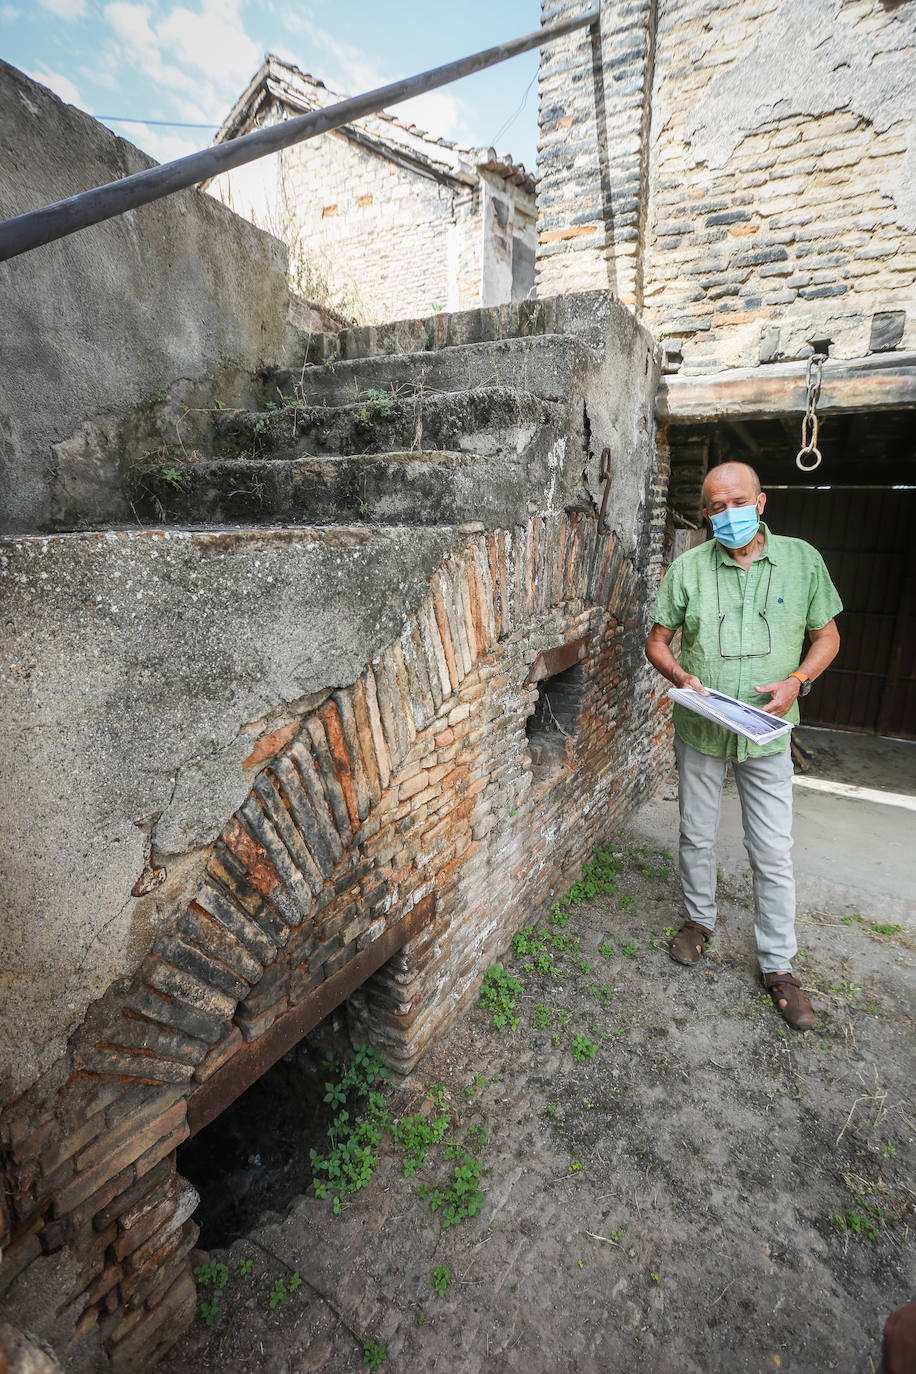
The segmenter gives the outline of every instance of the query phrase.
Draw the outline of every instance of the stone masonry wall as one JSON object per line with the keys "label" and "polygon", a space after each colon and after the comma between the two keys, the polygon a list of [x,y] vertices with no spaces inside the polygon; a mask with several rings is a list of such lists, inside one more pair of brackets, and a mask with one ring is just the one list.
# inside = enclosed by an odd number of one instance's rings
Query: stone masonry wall
{"label": "stone masonry wall", "polygon": [[[625,304],[640,306],[641,223],[646,199],[646,124],[652,72],[655,0],[631,0],[626,4],[603,0],[599,34],[583,29],[547,45],[541,55],[540,77],[537,295],[596,289],[610,290]],[[542,22],[593,9],[591,0],[542,0]]]}
{"label": "stone masonry wall", "polygon": [[[647,332],[607,293],[559,300],[348,333],[339,343],[348,359],[299,369],[311,401],[302,442],[324,414],[328,441],[348,453],[346,391],[407,385],[413,376],[469,420],[464,439],[512,462],[504,399],[514,387],[536,427],[530,441],[545,461],[525,464],[484,521],[434,524],[435,504],[418,524],[323,526],[115,531],[8,539],[0,549],[5,625],[2,699],[17,745],[4,760],[4,828],[15,909],[5,921],[3,1069],[12,1083],[0,1116],[0,1316],[50,1342],[72,1374],[147,1370],[193,1315],[194,1190],[176,1174],[175,1149],[342,999],[395,1067],[408,1071],[475,995],[486,966],[523,922],[549,907],[620,817],[652,788],[665,759],[668,716],[642,652],[646,613],[659,575],[668,467],[653,448],[651,410],[658,369]],[[530,718],[559,665],[576,676],[566,736],[527,743]],[[270,411],[247,416],[251,425],[292,424],[290,416]]]}
{"label": "stone masonry wall", "polygon": [[[599,42],[583,32],[551,45],[541,66],[538,292],[607,287],[632,304],[671,356],[671,368],[699,372],[805,358],[814,340],[829,340],[831,357],[847,358],[916,345],[916,16],[912,5],[830,0],[675,0],[665,5],[603,0]],[[583,0],[551,0],[543,6],[544,18],[587,8]]]}
{"label": "stone masonry wall", "polygon": [[[282,238],[289,246],[293,286],[305,298],[326,301],[364,324],[425,315],[435,309],[452,311],[513,299],[513,230],[529,233],[535,207],[530,192],[491,177],[503,224],[484,212],[489,183],[468,171],[466,181],[445,175],[435,178],[359,144],[339,130],[288,149],[256,165],[218,176],[209,186],[212,195]],[[289,115],[276,101],[262,118],[269,123]],[[373,135],[385,134],[383,122],[374,120]]]}
{"label": "stone masonry wall", "polygon": [[469,251],[462,241],[473,229],[461,201],[470,199],[470,188],[462,195],[453,187],[422,177],[353,144],[339,132],[285,151],[282,168],[286,212],[285,237],[290,244],[299,238],[301,260],[315,263],[317,272],[326,274],[335,297],[354,301],[353,313],[368,322],[428,313],[433,306],[457,308],[479,300],[480,274],[479,253],[460,286],[468,295],[453,302],[449,300],[449,238]]}
{"label": "stone masonry wall", "polygon": [[[262,771],[209,853],[202,883],[173,928],[158,937],[137,975],[102,999],[58,1065],[4,1112],[1,1309],[67,1354],[69,1371],[147,1369],[193,1315],[196,1297],[187,1256],[196,1238],[194,1190],[175,1173],[175,1148],[187,1137],[194,1092],[290,1014],[304,1007],[426,900],[434,900],[428,921],[353,1000],[356,1015],[398,1068],[408,1069],[475,994],[485,967],[520,925],[562,892],[619,816],[653,789],[667,728],[641,650],[647,604],[643,577],[656,582],[666,473],[661,469],[645,488],[648,564],[628,558],[613,534],[600,534],[595,515],[534,517],[524,527],[473,534],[432,576],[427,597],[407,618],[401,632],[350,685],[260,743]],[[539,689],[527,680],[538,653],[581,640],[582,705],[562,758],[540,764],[527,747],[525,728]]]}
{"label": "stone masonry wall", "polygon": [[898,315],[898,346],[916,348],[916,17],[911,6],[889,6],[862,0],[840,5],[823,0],[733,0],[712,10],[704,0],[673,0],[658,15],[644,318],[662,343],[683,353],[685,370],[705,371],[804,357],[812,339],[832,339],[831,357],[862,357],[870,351],[874,315],[886,311]]}

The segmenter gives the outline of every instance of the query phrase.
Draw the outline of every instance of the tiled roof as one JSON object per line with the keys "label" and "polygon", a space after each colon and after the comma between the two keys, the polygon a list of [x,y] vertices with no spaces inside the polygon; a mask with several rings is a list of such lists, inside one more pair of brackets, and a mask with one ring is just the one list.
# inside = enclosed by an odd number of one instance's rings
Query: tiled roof
{"label": "tiled roof", "polygon": [[[475,148],[438,137],[392,115],[383,112],[354,121],[355,125],[436,168],[446,171],[460,180],[476,180],[476,173],[483,170],[534,193],[534,178],[521,163],[516,163],[510,155],[499,155],[494,148]],[[320,109],[348,98],[330,89],[325,83],[273,54],[266,54],[263,63],[222,124],[214,141],[219,142],[238,136],[252,127],[268,95],[299,110]]]}

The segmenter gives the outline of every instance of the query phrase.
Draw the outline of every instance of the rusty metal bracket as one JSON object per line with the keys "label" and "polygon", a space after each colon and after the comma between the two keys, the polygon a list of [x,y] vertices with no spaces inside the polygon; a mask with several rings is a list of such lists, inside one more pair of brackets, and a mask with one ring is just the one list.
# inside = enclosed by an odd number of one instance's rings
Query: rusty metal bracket
{"label": "rusty metal bracket", "polygon": [[603,534],[610,533],[605,522],[605,517],[611,482],[611,456],[609,447],[605,447],[602,451],[601,458],[601,469],[598,481],[605,481],[598,521],[598,533]]}
{"label": "rusty metal bracket", "polygon": [[322,983],[296,1006],[277,1019],[263,1035],[242,1047],[228,1062],[192,1091],[188,1100],[187,1115],[190,1134],[194,1135],[211,1122],[279,1059],[332,1011],[408,941],[430,924],[434,917],[435,896],[430,894],[362,951],[358,952],[345,966]]}

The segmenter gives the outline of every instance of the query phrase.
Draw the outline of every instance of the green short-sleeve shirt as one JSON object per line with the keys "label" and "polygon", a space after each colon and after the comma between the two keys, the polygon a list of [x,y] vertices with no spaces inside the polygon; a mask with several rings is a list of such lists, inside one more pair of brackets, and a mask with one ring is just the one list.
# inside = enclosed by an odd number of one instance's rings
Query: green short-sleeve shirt
{"label": "green short-sleeve shirt", "polygon": [[[757,693],[754,686],[786,679],[800,664],[805,632],[823,628],[843,607],[820,554],[804,540],[774,535],[762,522],[765,544],[762,554],[745,572],[722,544],[714,539],[684,553],[673,562],[664,577],[651,612],[651,620],[671,630],[682,629],[680,665],[705,685],[762,708],[770,701],[770,693]],[[741,759],[780,752],[787,747],[788,736],[760,747],[675,703],[673,716],[676,732],[690,747],[711,756]],[[797,701],[784,719],[794,724],[799,720]]]}

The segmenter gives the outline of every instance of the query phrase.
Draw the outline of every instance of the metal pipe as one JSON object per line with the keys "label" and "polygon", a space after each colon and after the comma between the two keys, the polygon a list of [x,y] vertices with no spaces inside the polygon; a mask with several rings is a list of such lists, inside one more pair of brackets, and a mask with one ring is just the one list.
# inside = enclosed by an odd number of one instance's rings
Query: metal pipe
{"label": "metal pipe", "polygon": [[143,171],[0,223],[0,262],[42,245],[195,184],[264,156],[502,62],[560,36],[598,22],[600,5],[583,15],[554,22],[533,33],[327,107],[215,145],[200,152]]}

